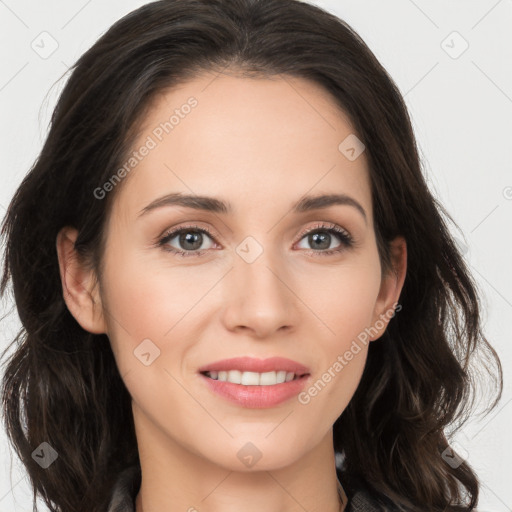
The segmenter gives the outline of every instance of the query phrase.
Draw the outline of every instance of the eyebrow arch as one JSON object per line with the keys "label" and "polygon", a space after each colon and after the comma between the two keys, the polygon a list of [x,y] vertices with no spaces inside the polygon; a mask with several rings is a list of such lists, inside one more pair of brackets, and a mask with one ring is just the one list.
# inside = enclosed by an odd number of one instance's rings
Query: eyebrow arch
{"label": "eyebrow arch", "polygon": [[[140,211],[138,217],[140,217],[155,209],[167,206],[180,206],[193,209],[224,214],[228,214],[233,212],[233,207],[229,202],[208,196],[188,195],[180,193],[171,193],[154,200]],[[297,213],[303,213],[311,210],[328,208],[333,205],[347,205],[356,208],[361,214],[367,224],[367,216],[365,210],[357,200],[345,194],[323,194],[314,196],[304,196],[292,206],[292,212]]]}

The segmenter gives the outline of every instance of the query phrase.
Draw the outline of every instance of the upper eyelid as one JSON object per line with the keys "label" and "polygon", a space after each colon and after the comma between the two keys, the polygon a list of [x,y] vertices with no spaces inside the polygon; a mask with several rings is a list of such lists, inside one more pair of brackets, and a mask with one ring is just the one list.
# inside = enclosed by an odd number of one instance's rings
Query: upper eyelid
{"label": "upper eyelid", "polygon": [[335,231],[340,231],[344,233],[352,239],[352,234],[345,228],[334,223],[325,221],[319,221],[316,225],[305,228],[301,231],[299,235],[299,239],[308,234],[317,230]]}
{"label": "upper eyelid", "polygon": [[215,230],[201,226],[191,224],[191,225],[178,226],[177,228],[170,228],[165,230],[161,235],[157,237],[157,240],[161,240],[162,238],[166,238],[171,235],[176,236],[180,232],[186,230],[191,230],[189,231],[196,230],[203,231],[215,238],[221,238],[219,234]]}
{"label": "upper eyelid", "polygon": [[[216,231],[210,228],[193,224],[167,229],[157,238],[160,240],[170,237],[172,235],[173,238],[182,231],[187,230],[197,230],[206,232],[206,234],[216,239],[222,238]],[[318,230],[340,230],[344,233],[351,239],[353,239],[352,234],[347,229],[332,222],[326,221],[317,221],[315,225],[310,226],[301,230],[298,236],[298,241],[311,232]]]}

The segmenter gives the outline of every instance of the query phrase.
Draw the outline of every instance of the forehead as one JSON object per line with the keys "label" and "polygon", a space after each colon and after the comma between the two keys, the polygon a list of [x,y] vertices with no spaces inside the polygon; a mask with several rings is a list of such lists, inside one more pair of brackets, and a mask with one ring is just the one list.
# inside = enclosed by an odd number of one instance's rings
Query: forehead
{"label": "forehead", "polygon": [[177,87],[160,92],[153,100],[140,126],[139,135],[132,149],[138,154],[136,163],[126,179],[116,207],[127,218],[133,219],[148,202],[165,193],[178,192],[227,198],[234,207],[235,215],[243,207],[258,211],[264,205],[294,203],[306,193],[349,193],[357,196],[370,214],[371,205],[368,169],[364,152],[355,160],[349,160],[340,149],[340,143],[355,135],[351,120],[337,105],[328,92],[316,83],[303,79],[281,75],[271,78],[246,78],[205,73]]}

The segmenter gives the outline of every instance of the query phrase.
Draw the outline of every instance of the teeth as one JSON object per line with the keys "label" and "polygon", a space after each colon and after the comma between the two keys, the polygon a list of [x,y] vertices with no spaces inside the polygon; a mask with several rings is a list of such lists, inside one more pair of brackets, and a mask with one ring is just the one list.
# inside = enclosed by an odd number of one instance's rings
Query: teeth
{"label": "teeth", "polygon": [[237,384],[248,385],[273,385],[291,381],[297,376],[293,372],[279,371],[274,371],[262,373],[252,372],[242,372],[238,370],[231,370],[229,371],[216,371],[206,372],[209,377],[215,380],[224,381]]}

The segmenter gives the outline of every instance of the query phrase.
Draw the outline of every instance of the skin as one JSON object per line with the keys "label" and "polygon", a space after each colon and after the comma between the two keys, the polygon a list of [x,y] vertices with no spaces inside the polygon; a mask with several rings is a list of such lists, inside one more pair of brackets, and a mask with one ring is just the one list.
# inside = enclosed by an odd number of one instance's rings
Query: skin
{"label": "skin", "polygon": [[[63,291],[69,310],[86,331],[108,334],[120,373],[130,393],[142,470],[142,485],[136,501],[136,512],[175,511],[228,512],[339,511],[331,428],[354,394],[363,372],[369,344],[360,344],[361,349],[308,404],[298,403],[297,396],[275,407],[260,409],[240,407],[211,392],[197,372],[200,366],[221,359],[244,355],[262,358],[281,355],[309,366],[312,384],[347,351],[359,334],[371,326],[397,303],[406,273],[406,245],[402,237],[392,243],[393,273],[382,277],[374,230],[368,166],[365,152],[352,162],[338,150],[339,143],[354,131],[347,116],[336,107],[329,93],[310,81],[282,76],[269,80],[205,74],[179,87],[159,94],[145,118],[134,150],[140,147],[155,128],[193,95],[199,105],[153,148],[122,183],[108,221],[108,241],[101,279],[79,262],[72,248],[77,232],[72,226],[61,229],[57,241]],[[213,237],[203,233],[200,256],[176,256],[151,243],[168,229],[189,224],[213,230]],[[171,192],[212,196],[231,202],[235,211],[229,214],[198,211],[175,205],[156,209],[138,218],[139,212],[152,201]],[[359,202],[366,212],[367,221],[353,205],[336,205],[303,213],[291,213],[291,208],[304,194],[345,193]],[[303,230],[316,228],[319,222],[336,225],[351,233],[356,245],[347,249],[334,233],[319,249]],[[264,252],[250,264],[235,251],[248,235],[258,241]],[[148,367],[133,354],[143,339],[150,339],[161,352]],[[250,441],[262,455],[253,467],[245,466],[236,454]],[[192,251],[175,236],[166,246]],[[389,321],[385,318],[371,343],[381,336]],[[342,247],[342,251],[325,257],[323,249]]]}

